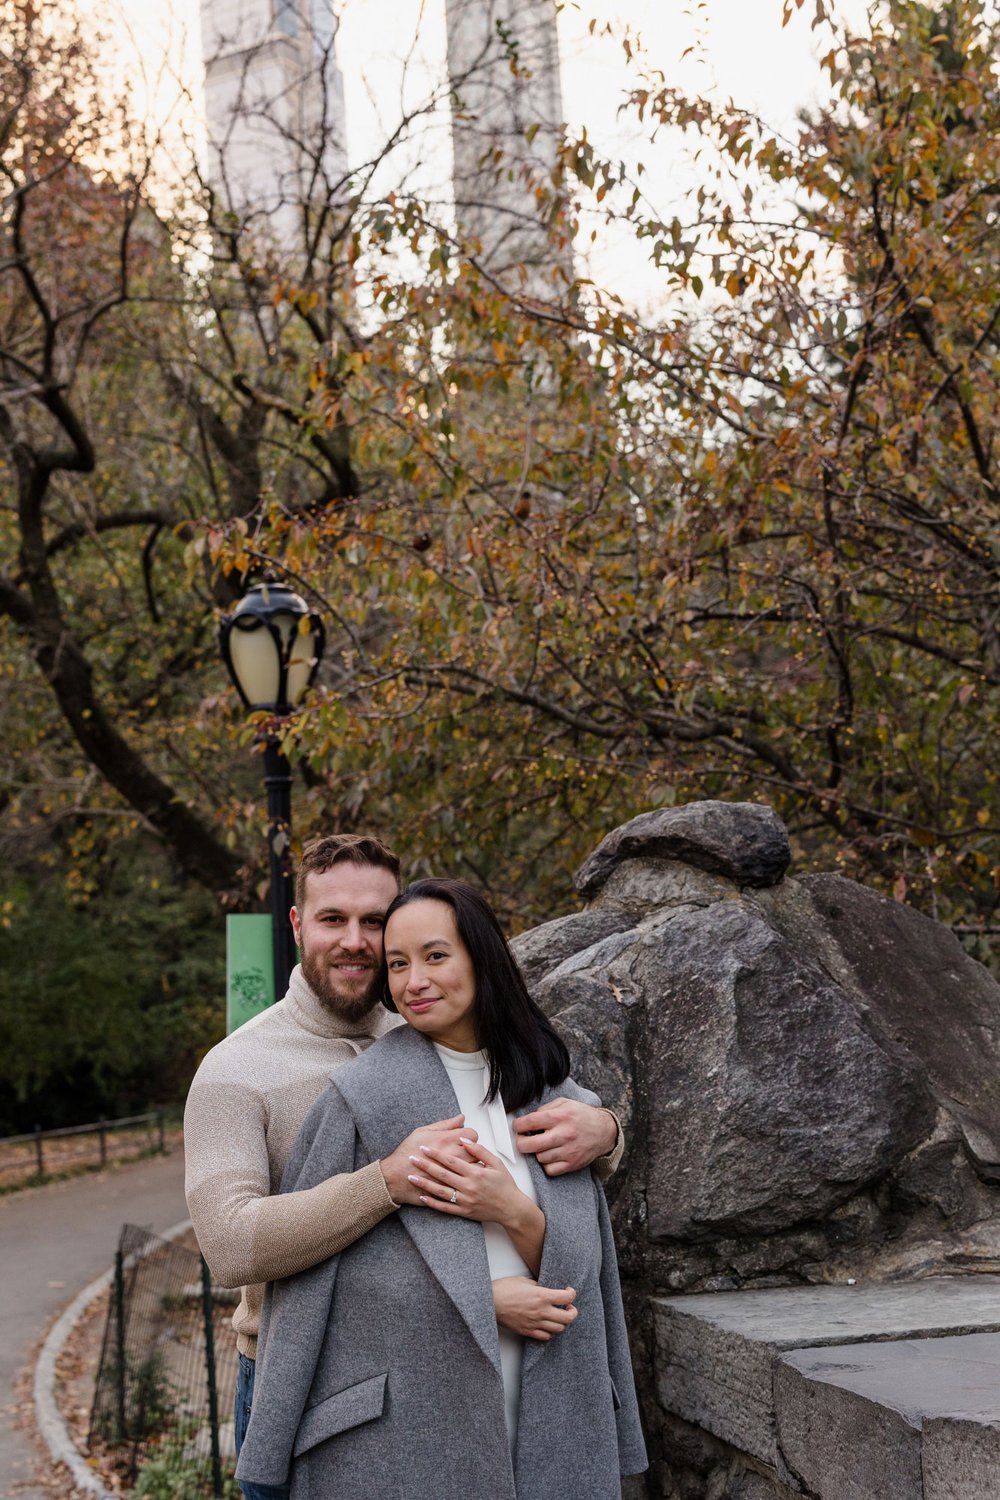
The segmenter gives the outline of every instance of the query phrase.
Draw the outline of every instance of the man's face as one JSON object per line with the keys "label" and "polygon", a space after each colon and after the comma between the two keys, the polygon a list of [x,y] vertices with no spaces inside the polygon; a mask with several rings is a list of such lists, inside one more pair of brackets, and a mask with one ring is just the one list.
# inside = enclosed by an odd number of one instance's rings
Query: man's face
{"label": "man's face", "polygon": [[295,937],[300,949],[302,972],[322,1004],[335,1015],[348,1022],[359,1021],[370,1012],[377,1000],[376,987],[382,956],[382,929],[386,910],[398,892],[397,881],[387,868],[341,861],[323,873],[310,873],[306,878],[303,907],[291,909],[291,919]]}

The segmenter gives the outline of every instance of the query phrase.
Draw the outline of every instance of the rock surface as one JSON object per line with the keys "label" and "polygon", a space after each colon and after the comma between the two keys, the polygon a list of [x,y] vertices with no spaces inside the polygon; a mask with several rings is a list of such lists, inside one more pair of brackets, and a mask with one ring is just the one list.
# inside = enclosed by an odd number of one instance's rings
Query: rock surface
{"label": "rock surface", "polygon": [[836,875],[781,878],[788,859],[788,835],[772,810],[755,804],[701,802],[637,816],[604,839],[577,875],[578,888],[594,897],[588,907],[519,937],[514,944],[534,993],[570,1043],[576,1075],[622,1117],[630,1141],[627,1161],[610,1188],[624,1262],[665,1290],[713,1290],[780,1281],[988,1266],[1000,1255],[1000,1201],[992,1181],[1000,1172],[1000,987],[943,926]]}
{"label": "rock surface", "polygon": [[[1000,1418],[1000,1333],[980,1333],[841,1348],[802,1349],[781,1358],[775,1369],[774,1397],[779,1445],[784,1461],[808,1493],[848,1500],[873,1500],[882,1495],[898,1500],[923,1500],[951,1493],[965,1500],[987,1500],[998,1493],[1000,1470],[996,1431]],[[966,1468],[965,1488],[958,1488],[957,1474]]]}
{"label": "rock surface", "polygon": [[966,1147],[989,1178],[1000,1175],[1000,1047],[998,1043],[998,987],[986,969],[969,959],[954,934],[913,909],[886,899],[835,875],[806,876],[801,882],[824,929],[836,944],[849,971],[851,984],[887,1043],[896,1040],[920,1063],[934,1096],[959,1124]]}
{"label": "rock surface", "polygon": [[850,995],[807,953],[789,943],[743,905],[722,901],[704,911],[677,912],[647,932],[634,955],[632,981],[643,994],[660,996],[655,1027],[647,1034],[643,1074],[649,1109],[649,1166],[646,1185],[650,1235],[654,1239],[699,1239],[732,1232],[767,1233],[830,1213],[864,1184],[880,1178],[933,1130],[935,1104],[912,1061],[883,1047],[865,1028]]}
{"label": "rock surface", "polygon": [[740,886],[767,887],[780,880],[791,861],[787,830],[772,809],[761,804],[703,801],[638,815],[607,836],[578,871],[575,884],[581,895],[592,896],[604,885],[613,869],[630,859],[675,859],[698,869],[730,879]]}
{"label": "rock surface", "polygon": [[[833,874],[789,878],[786,830],[771,809],[754,804],[703,802],[639,815],[604,839],[576,876],[586,908],[519,937],[513,942],[538,1001],[566,1036],[579,1082],[595,1089],[625,1123],[629,1149],[609,1189],[641,1389],[652,1431],[666,1419],[658,1400],[651,1296],[996,1269],[1000,1264],[1000,987],[947,930],[915,911]],[[796,1492],[798,1482],[771,1469],[762,1491],[752,1470],[737,1465],[713,1498]],[[702,1500],[699,1489],[672,1488],[670,1461],[654,1464],[648,1494]],[[672,1443],[696,1443],[682,1417],[670,1416],[679,1426]],[[979,1433],[966,1462],[986,1463]]]}
{"label": "rock surface", "polygon": [[852,1362],[843,1347],[875,1342],[942,1338],[981,1332],[1000,1333],[1000,1276],[941,1277],[903,1284],[804,1287],[658,1298],[653,1301],[658,1402],[666,1409],[781,1471],[784,1463],[775,1414],[775,1371],[779,1360],[790,1351],[837,1346],[842,1362]]}

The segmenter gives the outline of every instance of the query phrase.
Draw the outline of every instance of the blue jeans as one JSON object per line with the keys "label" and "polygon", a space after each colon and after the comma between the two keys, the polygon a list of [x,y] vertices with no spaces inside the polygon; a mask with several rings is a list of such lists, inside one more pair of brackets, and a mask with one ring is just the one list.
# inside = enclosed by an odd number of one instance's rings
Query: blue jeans
{"label": "blue jeans", "polygon": [[[240,1353],[235,1399],[234,1423],[235,1427],[235,1450],[238,1458],[245,1437],[250,1418],[253,1398],[255,1371],[255,1361]],[[254,1484],[240,1484],[246,1500],[289,1500],[289,1489],[287,1485],[277,1486]]]}

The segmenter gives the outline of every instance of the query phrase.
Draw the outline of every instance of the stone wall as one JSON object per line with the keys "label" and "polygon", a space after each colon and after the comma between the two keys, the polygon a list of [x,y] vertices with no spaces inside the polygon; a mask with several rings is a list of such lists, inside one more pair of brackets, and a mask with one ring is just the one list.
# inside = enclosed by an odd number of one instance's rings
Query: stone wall
{"label": "stone wall", "polygon": [[625,1122],[630,1147],[610,1192],[643,1405],[656,1465],[647,1494],[753,1500],[782,1492],[813,1493],[797,1475],[699,1426],[662,1383],[664,1297],[770,1288],[877,1284],[1000,1268],[1000,988],[946,928],[835,874],[790,877],[787,832],[772,810],[760,805],[705,802],[641,815],[608,836],[577,874],[585,909],[523,934],[514,945],[536,996],[571,1045],[575,1077],[598,1092]]}

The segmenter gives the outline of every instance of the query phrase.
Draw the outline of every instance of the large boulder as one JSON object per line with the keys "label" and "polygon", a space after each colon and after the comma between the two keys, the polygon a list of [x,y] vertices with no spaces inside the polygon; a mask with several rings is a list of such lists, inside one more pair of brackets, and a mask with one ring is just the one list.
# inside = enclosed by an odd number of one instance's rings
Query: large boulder
{"label": "large boulder", "polygon": [[851,995],[825,972],[808,950],[793,945],[741,903],[721,902],[704,910],[675,912],[651,930],[636,955],[632,973],[643,995],[660,995],[642,1066],[647,1107],[649,1157],[646,1190],[649,1230],[654,1239],[704,1239],[722,1234],[770,1232],[830,1214],[859,1188],[880,1178],[933,1130],[936,1111],[930,1093],[913,1061],[884,1047],[863,1024]]}
{"label": "large boulder", "polygon": [[704,1290],[991,1265],[1000,1251],[1000,1007],[1000,987],[945,928],[907,907],[832,874],[787,878],[788,836],[773,810],[756,804],[701,802],[636,817],[603,840],[576,877],[587,908],[518,937],[514,944],[539,1002],[567,1037],[579,1081],[595,1088],[624,1121],[630,1147],[610,1192],[626,1276],[662,1290]]}

